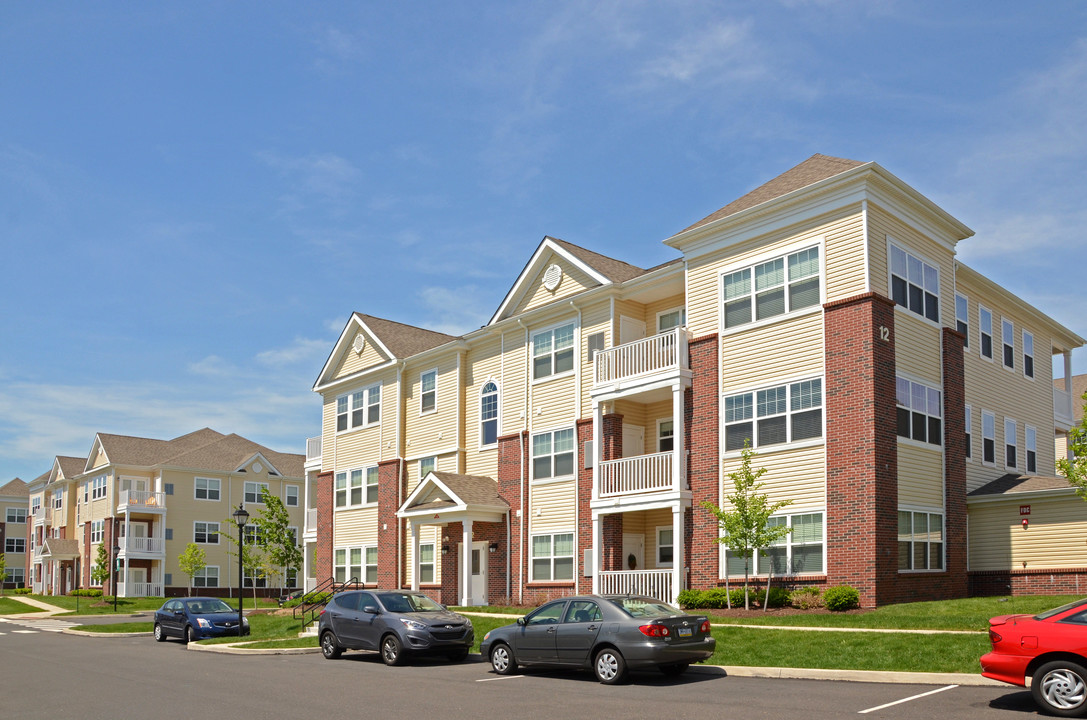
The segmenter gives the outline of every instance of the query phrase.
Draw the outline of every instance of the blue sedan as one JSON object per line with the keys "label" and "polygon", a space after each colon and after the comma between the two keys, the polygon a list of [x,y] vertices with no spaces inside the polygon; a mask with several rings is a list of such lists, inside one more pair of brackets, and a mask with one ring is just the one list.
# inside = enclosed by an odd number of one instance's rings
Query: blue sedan
{"label": "blue sedan", "polygon": [[155,612],[154,625],[154,636],[157,641],[161,642],[171,635],[189,642],[205,638],[235,635],[249,635],[248,619],[242,618],[241,632],[239,634],[238,610],[233,608],[221,599],[212,597],[192,597],[167,600],[162,607]]}

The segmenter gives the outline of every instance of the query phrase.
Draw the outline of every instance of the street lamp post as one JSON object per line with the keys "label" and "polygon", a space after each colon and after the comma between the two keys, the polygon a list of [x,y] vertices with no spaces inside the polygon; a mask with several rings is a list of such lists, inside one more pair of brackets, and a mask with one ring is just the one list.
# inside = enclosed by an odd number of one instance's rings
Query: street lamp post
{"label": "street lamp post", "polygon": [[119,553],[121,549],[119,545],[115,544],[113,548],[114,559],[113,577],[114,613],[117,613],[117,600],[118,590],[117,585],[118,561]]}
{"label": "street lamp post", "polygon": [[238,509],[233,513],[233,517],[238,527],[239,532],[238,543],[239,569],[239,589],[238,632],[240,638],[242,636],[243,616],[244,568],[243,552],[244,546],[244,529],[249,518],[249,514],[244,508],[244,504],[239,504]]}

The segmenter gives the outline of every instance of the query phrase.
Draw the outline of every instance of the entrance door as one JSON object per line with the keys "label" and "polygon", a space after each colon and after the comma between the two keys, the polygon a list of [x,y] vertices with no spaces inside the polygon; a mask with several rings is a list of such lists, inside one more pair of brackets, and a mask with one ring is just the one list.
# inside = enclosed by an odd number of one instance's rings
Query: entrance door
{"label": "entrance door", "polygon": [[644,454],[644,443],[645,431],[643,427],[634,425],[623,424],[623,449],[622,456],[625,458],[632,457],[636,457]]}
{"label": "entrance door", "polygon": [[126,596],[131,597],[136,597],[150,594],[146,592],[147,574],[147,568],[130,567],[128,573],[129,584],[125,588]]}
{"label": "entrance door", "polygon": [[623,566],[622,570],[630,570],[629,558],[632,554],[635,558],[635,569],[641,570],[646,568],[644,557],[644,536],[641,534],[623,533],[623,553],[622,558]]}
{"label": "entrance door", "polygon": [[645,338],[646,334],[646,325],[644,321],[620,315],[620,344],[624,344]]}
{"label": "entrance door", "polygon": [[470,605],[488,605],[487,588],[488,542],[473,542],[472,545],[470,561],[471,565],[470,584],[468,596]]}

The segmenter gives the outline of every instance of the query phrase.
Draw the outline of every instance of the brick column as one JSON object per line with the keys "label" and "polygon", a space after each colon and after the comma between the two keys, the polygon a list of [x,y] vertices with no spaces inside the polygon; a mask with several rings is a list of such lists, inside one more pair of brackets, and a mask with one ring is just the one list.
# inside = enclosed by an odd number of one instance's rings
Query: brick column
{"label": "brick column", "polygon": [[716,518],[698,504],[703,501],[718,503],[721,478],[721,455],[719,445],[720,399],[719,336],[712,335],[692,340],[688,343],[692,376],[691,387],[685,391],[684,404],[685,447],[689,450],[688,475],[692,497],[692,506],[685,523],[686,558],[690,570],[689,587],[703,589],[717,586],[720,575],[720,559],[721,545],[715,541],[719,535]]}
{"label": "brick column", "polygon": [[943,330],[943,371],[945,486],[945,531],[946,585],[940,599],[966,596],[968,591],[967,570],[967,526],[965,448],[965,426],[964,335],[946,326]]}
{"label": "brick column", "polygon": [[84,523],[83,542],[83,559],[81,571],[82,578],[81,587],[88,587],[91,582],[91,572],[94,559],[91,552],[91,522]]}
{"label": "brick column", "polygon": [[825,304],[825,415],[827,494],[826,503],[827,585],[848,584],[860,590],[861,606],[870,607],[894,601],[897,593],[897,451],[895,381],[894,305],[891,300],[874,292]]}
{"label": "brick column", "polygon": [[[623,514],[615,513],[601,517],[602,528],[601,571],[619,571],[627,569],[622,553]],[[620,413],[603,414],[602,443],[601,459],[606,461],[623,458],[623,417]],[[583,523],[584,532],[588,534],[588,548],[592,545],[591,532],[591,514],[588,514],[588,522]]]}
{"label": "brick column", "polygon": [[378,463],[378,586],[382,588],[395,588],[400,586],[402,578],[407,576],[401,572],[400,559],[407,553],[399,554],[403,544],[402,522],[396,516],[400,502],[404,499],[403,486],[403,461],[398,458]]}
{"label": "brick column", "polygon": [[[523,542],[527,543],[529,538],[520,536],[525,525],[524,508],[522,508],[522,495],[526,503],[528,498],[527,483],[528,433],[523,431],[518,434],[504,436],[499,438],[497,483],[499,495],[509,503],[510,542],[508,550],[510,557],[510,587],[511,601],[518,601],[523,595],[523,585],[528,579]],[[444,557],[443,558],[443,587],[445,582]],[[452,592],[457,593],[455,584]],[[455,580],[455,572],[451,577]]]}
{"label": "brick column", "polygon": [[314,575],[318,585],[325,581],[333,575],[333,528],[334,474],[331,470],[318,475],[314,487],[316,496],[315,505],[317,520],[317,537],[314,553]]}
{"label": "brick column", "polygon": [[459,521],[449,523],[441,529],[441,540],[437,551],[441,554],[444,547],[448,551],[441,555],[441,603],[447,605],[460,605],[459,590],[460,583],[459,568],[459,556],[458,548],[463,536],[463,524]]}

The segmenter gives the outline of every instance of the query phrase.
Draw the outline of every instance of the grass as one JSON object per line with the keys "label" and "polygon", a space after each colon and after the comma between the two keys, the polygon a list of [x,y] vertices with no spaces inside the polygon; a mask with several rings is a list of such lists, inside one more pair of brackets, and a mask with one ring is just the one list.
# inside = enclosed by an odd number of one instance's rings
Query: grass
{"label": "grass", "polygon": [[[63,609],[69,614],[87,615],[114,614],[113,596],[93,597],[30,595],[30,597]],[[117,615],[159,609],[166,600],[161,597],[136,597],[132,598],[117,598]],[[275,599],[258,598],[256,607],[265,609],[279,607]],[[253,597],[244,597],[244,604],[247,609],[254,608]],[[223,598],[228,603],[237,608],[237,598]]]}
{"label": "grass", "polygon": [[0,615],[13,614],[21,614],[43,612],[43,611],[32,606],[7,597],[0,597]]}
{"label": "grass", "polygon": [[145,622],[111,623],[107,624],[85,625],[76,626],[74,629],[94,633],[109,634],[143,632],[151,633],[153,629],[153,622],[149,621]]}

